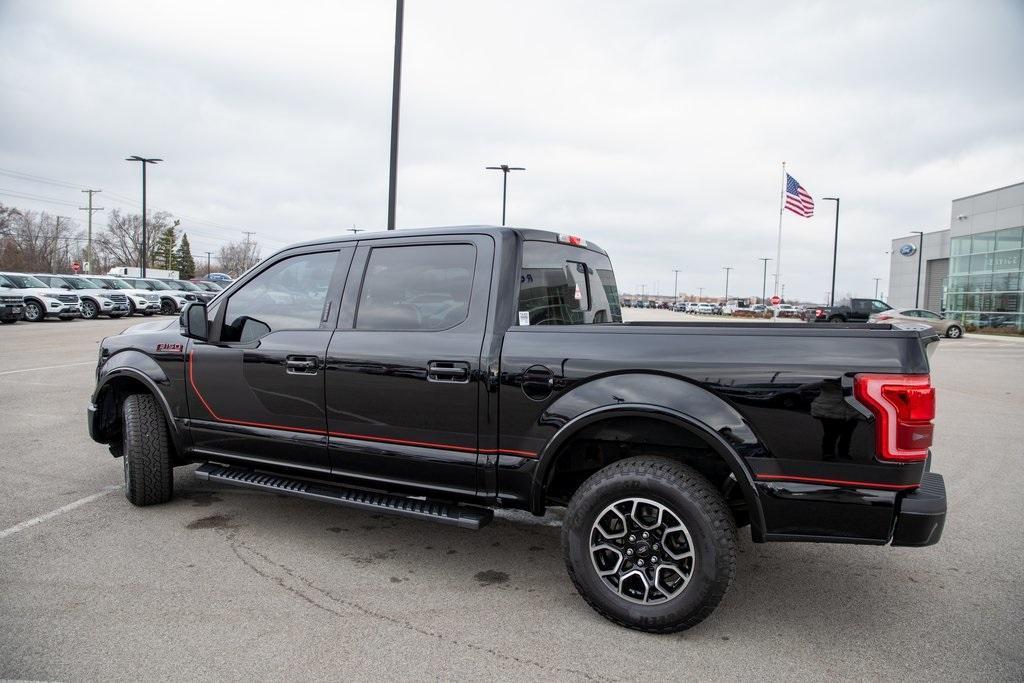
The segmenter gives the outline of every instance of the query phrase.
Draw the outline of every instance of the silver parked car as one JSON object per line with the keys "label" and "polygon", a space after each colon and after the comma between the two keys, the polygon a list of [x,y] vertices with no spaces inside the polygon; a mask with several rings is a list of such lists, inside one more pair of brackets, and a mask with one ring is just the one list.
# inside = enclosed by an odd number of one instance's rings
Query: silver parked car
{"label": "silver parked car", "polygon": [[910,322],[926,324],[939,334],[949,338],[961,338],[964,332],[962,324],[958,321],[944,318],[939,314],[929,310],[908,308],[909,309],[893,309],[874,314],[869,318],[869,322],[876,323]]}

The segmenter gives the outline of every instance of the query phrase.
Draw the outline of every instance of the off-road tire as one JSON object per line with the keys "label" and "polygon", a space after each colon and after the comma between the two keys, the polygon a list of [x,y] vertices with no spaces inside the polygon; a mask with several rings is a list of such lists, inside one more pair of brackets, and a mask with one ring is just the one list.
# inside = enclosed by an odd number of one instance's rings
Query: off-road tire
{"label": "off-road tire", "polygon": [[[645,456],[621,460],[602,469],[585,481],[570,500],[562,531],[563,555],[569,575],[580,594],[594,610],[611,621],[628,628],[655,633],[675,632],[693,627],[711,614],[724,596],[735,575],[737,540],[734,518],[720,493],[696,470],[670,458]],[[598,574],[591,557],[591,536],[594,523],[603,510],[618,500],[633,497],[648,499],[667,507],[685,524],[692,539],[695,561],[690,579],[681,592],[661,603],[645,604],[631,602],[613,591]]]}
{"label": "off-road tire", "polygon": [[173,472],[171,464],[171,442],[165,418],[155,398],[149,393],[138,393],[126,396],[122,408],[122,446],[126,498],[134,505],[143,506],[164,503],[171,499],[173,492]]}

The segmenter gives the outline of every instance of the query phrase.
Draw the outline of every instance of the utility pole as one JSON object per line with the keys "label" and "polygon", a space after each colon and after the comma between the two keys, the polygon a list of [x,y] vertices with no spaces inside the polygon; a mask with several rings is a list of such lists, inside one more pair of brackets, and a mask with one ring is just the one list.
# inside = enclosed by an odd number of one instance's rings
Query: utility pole
{"label": "utility pole", "polygon": [[761,304],[766,306],[766,284],[767,262],[773,259],[769,258],[759,258],[763,263],[763,274],[762,291]]}
{"label": "utility pole", "polygon": [[823,197],[823,201],[833,201],[836,203],[835,224],[834,240],[833,261],[831,286],[829,306],[834,306],[835,281],[836,277],[837,251],[839,222],[840,197]]}
{"label": "utility pole", "polygon": [[879,283],[881,278],[877,277],[875,277],[874,279],[873,277],[875,284],[875,291],[874,298],[878,300],[878,293]]}
{"label": "utility pole", "polygon": [[646,300],[646,284],[642,284],[641,287],[642,293],[641,298],[642,300]]}
{"label": "utility pole", "polygon": [[722,267],[726,271],[725,292],[725,300],[724,302],[727,306],[728,302],[728,298],[729,280],[730,271],[734,268],[732,267]]}
{"label": "utility pole", "polygon": [[673,269],[675,276],[675,280],[673,294],[673,301],[678,297],[678,275],[680,271],[679,269]]}
{"label": "utility pole", "polygon": [[503,184],[502,207],[502,216],[501,225],[505,227],[506,221],[506,210],[507,188],[507,179],[509,171],[525,171],[525,167],[512,167],[507,164],[500,164],[502,165],[488,167],[484,170],[499,170],[503,172]]}
{"label": "utility pole", "polygon": [[698,302],[702,302],[703,296],[703,292],[704,288],[700,287],[699,289]]}
{"label": "utility pole", "polygon": [[147,223],[146,200],[146,175],[147,165],[151,164],[155,164],[164,160],[157,158],[144,158],[136,155],[124,159],[128,161],[136,161],[141,163],[142,171],[142,231],[141,264],[141,277],[146,278],[147,252],[147,234],[146,227]]}
{"label": "utility pole", "polygon": [[354,224],[352,228],[347,230],[348,231],[353,233],[354,234],[358,234],[359,232],[366,231],[363,229],[359,229],[355,227],[355,225]]}
{"label": "utility pole", "polygon": [[101,192],[101,190],[88,189],[80,191],[88,194],[88,207],[79,207],[79,210],[83,210],[88,212],[88,225],[86,255],[86,273],[92,274],[92,263],[93,259],[92,252],[92,222],[93,212],[105,210],[101,207],[93,208],[93,194]]}
{"label": "utility pole", "polygon": [[394,54],[391,130],[389,190],[387,230],[395,230],[396,208],[398,146],[400,102],[402,49],[404,13],[404,0],[396,0],[396,12]]}
{"label": "utility pole", "polygon": [[923,231],[910,231],[914,234],[918,234],[919,236],[917,274],[917,280],[915,290],[915,303],[914,307],[918,309],[919,305],[920,286],[923,244]]}
{"label": "utility pole", "polygon": [[207,276],[209,276],[212,270],[211,261],[212,252],[208,251],[205,252],[207,259]]}

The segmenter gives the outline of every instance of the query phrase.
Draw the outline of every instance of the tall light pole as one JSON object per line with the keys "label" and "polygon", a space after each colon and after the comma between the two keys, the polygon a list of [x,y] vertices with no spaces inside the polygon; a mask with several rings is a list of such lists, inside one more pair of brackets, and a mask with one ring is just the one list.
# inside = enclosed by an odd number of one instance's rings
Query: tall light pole
{"label": "tall light pole", "polygon": [[915,308],[918,308],[919,304],[920,285],[923,245],[923,231],[911,231],[912,234],[918,234],[919,236],[918,254],[917,277],[915,292]]}
{"label": "tall light pole", "polygon": [[699,289],[698,302],[701,302],[703,298],[703,291],[704,289],[705,288],[701,287],[697,289]]}
{"label": "tall light pole", "polygon": [[679,269],[673,269],[675,276],[674,287],[672,297],[674,301],[678,296],[678,275],[680,271]]}
{"label": "tall light pole", "polygon": [[642,290],[641,298],[642,300],[646,300],[646,284],[641,284],[641,292]]}
{"label": "tall light pole", "polygon": [[486,167],[486,170],[499,170],[503,172],[503,184],[502,207],[502,214],[501,225],[505,227],[506,221],[506,210],[507,188],[507,178],[510,171],[525,171],[525,167],[512,167],[506,164],[496,166]]}
{"label": "tall light pole", "polygon": [[142,225],[141,270],[141,277],[146,278],[147,256],[147,219],[146,204],[147,192],[146,194],[147,165],[151,164],[155,164],[164,160],[157,158],[144,158],[138,155],[134,155],[125,159],[127,161],[140,162],[142,170]]}
{"label": "tall light pole", "polygon": [[875,277],[874,279],[873,277],[875,284],[875,289],[874,298],[878,300],[878,291],[879,283],[881,278],[877,277]]}
{"label": "tall light pole", "polygon": [[397,179],[397,166],[400,104],[401,75],[404,7],[404,0],[396,0],[396,9],[395,37],[394,48],[393,81],[391,128],[388,212],[387,230],[395,230]]}
{"label": "tall light pole", "polygon": [[837,253],[840,203],[840,198],[836,197],[823,197],[823,201],[833,201],[836,203],[833,261],[831,285],[829,306],[834,306],[835,283],[836,275]]}
{"label": "tall light pole", "polygon": [[725,304],[728,304],[728,300],[729,278],[730,272],[734,267],[723,267],[726,273],[725,288]]}
{"label": "tall light pole", "polygon": [[763,276],[762,291],[761,304],[764,305],[766,304],[765,298],[766,294],[766,284],[767,262],[773,259],[769,258],[762,258],[758,259],[763,262]]}
{"label": "tall light pole", "polygon": [[88,194],[88,207],[79,207],[79,209],[88,212],[88,226],[86,256],[87,260],[85,269],[87,273],[92,274],[92,219],[94,211],[102,211],[104,207],[93,207],[92,202],[93,198],[93,194],[101,192],[101,190],[85,189],[80,191]]}

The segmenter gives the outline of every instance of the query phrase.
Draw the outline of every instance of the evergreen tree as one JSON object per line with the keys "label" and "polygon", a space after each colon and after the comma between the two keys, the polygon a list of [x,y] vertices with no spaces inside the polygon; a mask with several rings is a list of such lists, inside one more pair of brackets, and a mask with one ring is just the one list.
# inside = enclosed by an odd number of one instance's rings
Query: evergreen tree
{"label": "evergreen tree", "polygon": [[162,269],[173,270],[177,269],[177,256],[175,249],[177,242],[176,223],[164,230],[159,239],[157,250],[158,258]]}
{"label": "evergreen tree", "polygon": [[183,234],[176,254],[177,268],[181,279],[190,279],[195,277],[196,266],[191,252],[187,234]]}

